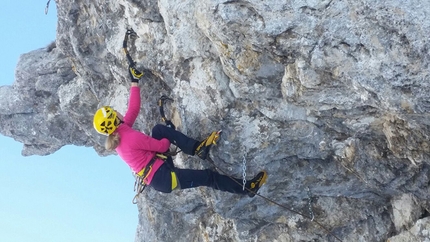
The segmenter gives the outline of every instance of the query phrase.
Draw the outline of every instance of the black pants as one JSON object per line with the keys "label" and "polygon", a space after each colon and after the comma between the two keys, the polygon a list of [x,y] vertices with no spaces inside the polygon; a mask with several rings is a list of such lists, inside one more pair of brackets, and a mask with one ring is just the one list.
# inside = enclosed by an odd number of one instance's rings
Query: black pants
{"label": "black pants", "polygon": [[[232,179],[228,176],[222,175],[210,169],[201,170],[183,169],[176,168],[171,157],[168,157],[164,164],[156,171],[150,185],[156,190],[161,192],[168,193],[172,192],[171,187],[172,182],[171,171],[175,172],[181,189],[193,188],[194,187],[204,186],[223,191],[240,194],[245,194],[248,192],[242,188],[242,180],[238,179]],[[189,137],[176,130],[160,124],[157,124],[152,131],[152,137],[158,139],[167,138],[172,143],[176,145],[186,154],[193,155],[196,148],[200,142]]]}

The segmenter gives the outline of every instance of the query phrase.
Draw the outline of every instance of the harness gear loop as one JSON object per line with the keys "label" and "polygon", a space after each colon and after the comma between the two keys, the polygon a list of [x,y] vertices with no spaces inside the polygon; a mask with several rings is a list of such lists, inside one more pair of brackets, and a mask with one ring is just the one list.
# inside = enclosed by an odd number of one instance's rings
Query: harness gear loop
{"label": "harness gear loop", "polygon": [[163,159],[157,155],[159,154],[156,154],[148,163],[142,170],[137,173],[137,175],[141,177],[143,180],[144,183],[145,181],[145,180],[152,170],[152,167],[155,162],[158,158]]}

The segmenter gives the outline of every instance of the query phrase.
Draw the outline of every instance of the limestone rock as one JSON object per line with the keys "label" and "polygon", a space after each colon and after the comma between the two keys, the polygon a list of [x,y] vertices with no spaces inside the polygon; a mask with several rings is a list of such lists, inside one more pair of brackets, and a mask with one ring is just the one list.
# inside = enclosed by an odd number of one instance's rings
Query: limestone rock
{"label": "limestone rock", "polygon": [[423,213],[421,206],[415,201],[414,197],[409,194],[404,194],[399,197],[392,199],[393,216],[393,220],[396,230],[399,231],[410,228],[413,222],[417,221]]}
{"label": "limestone rock", "polygon": [[[269,172],[268,182],[260,193],[308,217],[310,195],[315,219],[332,233],[305,217],[269,203],[257,197],[252,199],[201,188],[162,194],[148,188],[138,200],[139,219],[135,241],[336,241],[335,236],[345,241],[384,241],[397,235],[407,240],[425,238],[430,194],[430,118],[430,54],[430,3],[423,1],[346,0],[342,1],[278,0],[257,1],[179,0],[93,1],[85,0],[57,1],[58,23],[55,45],[22,55],[18,64],[14,84],[0,88],[0,132],[23,143],[23,155],[48,155],[65,145],[91,146],[101,155],[112,155],[103,150],[104,139],[92,129],[92,114],[101,105],[111,105],[121,112],[126,110],[129,85],[126,59],[121,48],[125,30],[131,26],[139,37],[129,41],[130,53],[145,74],[141,83],[142,107],[135,128],[148,133],[153,125],[160,121],[156,103],[161,94],[169,95],[176,101],[169,105],[168,112],[181,131],[199,140],[215,129],[223,129],[223,138],[211,154],[217,165],[230,175],[240,177],[245,159],[249,178],[263,168]],[[178,166],[200,169],[214,166],[210,163],[180,154],[176,159]],[[399,220],[399,213],[407,211],[407,220]],[[408,201],[405,208],[402,201]]]}
{"label": "limestone rock", "polygon": [[426,218],[418,220],[415,224],[411,229],[400,234],[392,237],[387,240],[387,242],[415,242],[413,241],[429,242],[430,240],[430,217],[426,217]]}

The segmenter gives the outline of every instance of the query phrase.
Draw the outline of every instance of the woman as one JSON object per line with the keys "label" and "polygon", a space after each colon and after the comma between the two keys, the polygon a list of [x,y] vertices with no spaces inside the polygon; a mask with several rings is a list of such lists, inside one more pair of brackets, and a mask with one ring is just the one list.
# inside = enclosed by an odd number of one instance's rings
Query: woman
{"label": "woman", "polygon": [[185,154],[192,155],[197,155],[202,159],[206,159],[212,144],[215,144],[219,136],[219,132],[214,132],[202,142],[190,138],[173,128],[158,124],[152,130],[152,137],[131,128],[139,114],[141,101],[140,94],[140,89],[138,85],[139,77],[136,77],[134,68],[130,67],[129,70],[132,82],[131,85],[128,108],[124,116],[110,107],[106,106],[98,109],[94,116],[93,124],[97,132],[108,136],[106,143],[106,149],[111,150],[115,150],[118,154],[130,167],[135,173],[142,177],[145,184],[149,185],[159,192],[169,193],[175,189],[184,189],[202,186],[210,187],[218,190],[241,194],[246,194],[253,198],[259,189],[265,182],[268,175],[264,170],[251,180],[246,182],[246,186],[249,190],[243,190],[242,185],[242,180],[238,179],[233,179],[209,169],[203,170],[181,169],[174,167],[172,157],[159,155],[168,152],[171,142],[179,147]]}

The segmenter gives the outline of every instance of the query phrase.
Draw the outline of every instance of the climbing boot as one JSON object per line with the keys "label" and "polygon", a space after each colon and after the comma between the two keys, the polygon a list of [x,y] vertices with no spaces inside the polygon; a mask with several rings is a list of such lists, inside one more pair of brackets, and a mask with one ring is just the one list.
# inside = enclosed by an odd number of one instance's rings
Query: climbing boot
{"label": "climbing boot", "polygon": [[212,145],[216,145],[216,143],[219,138],[220,134],[223,131],[214,131],[204,140],[200,143],[198,147],[196,148],[195,153],[197,156],[204,160],[206,159],[209,153],[210,149]]}
{"label": "climbing boot", "polygon": [[246,188],[248,188],[249,189],[248,194],[249,197],[254,197],[263,184],[265,183],[267,178],[267,173],[264,171],[259,172],[254,178],[246,183]]}

